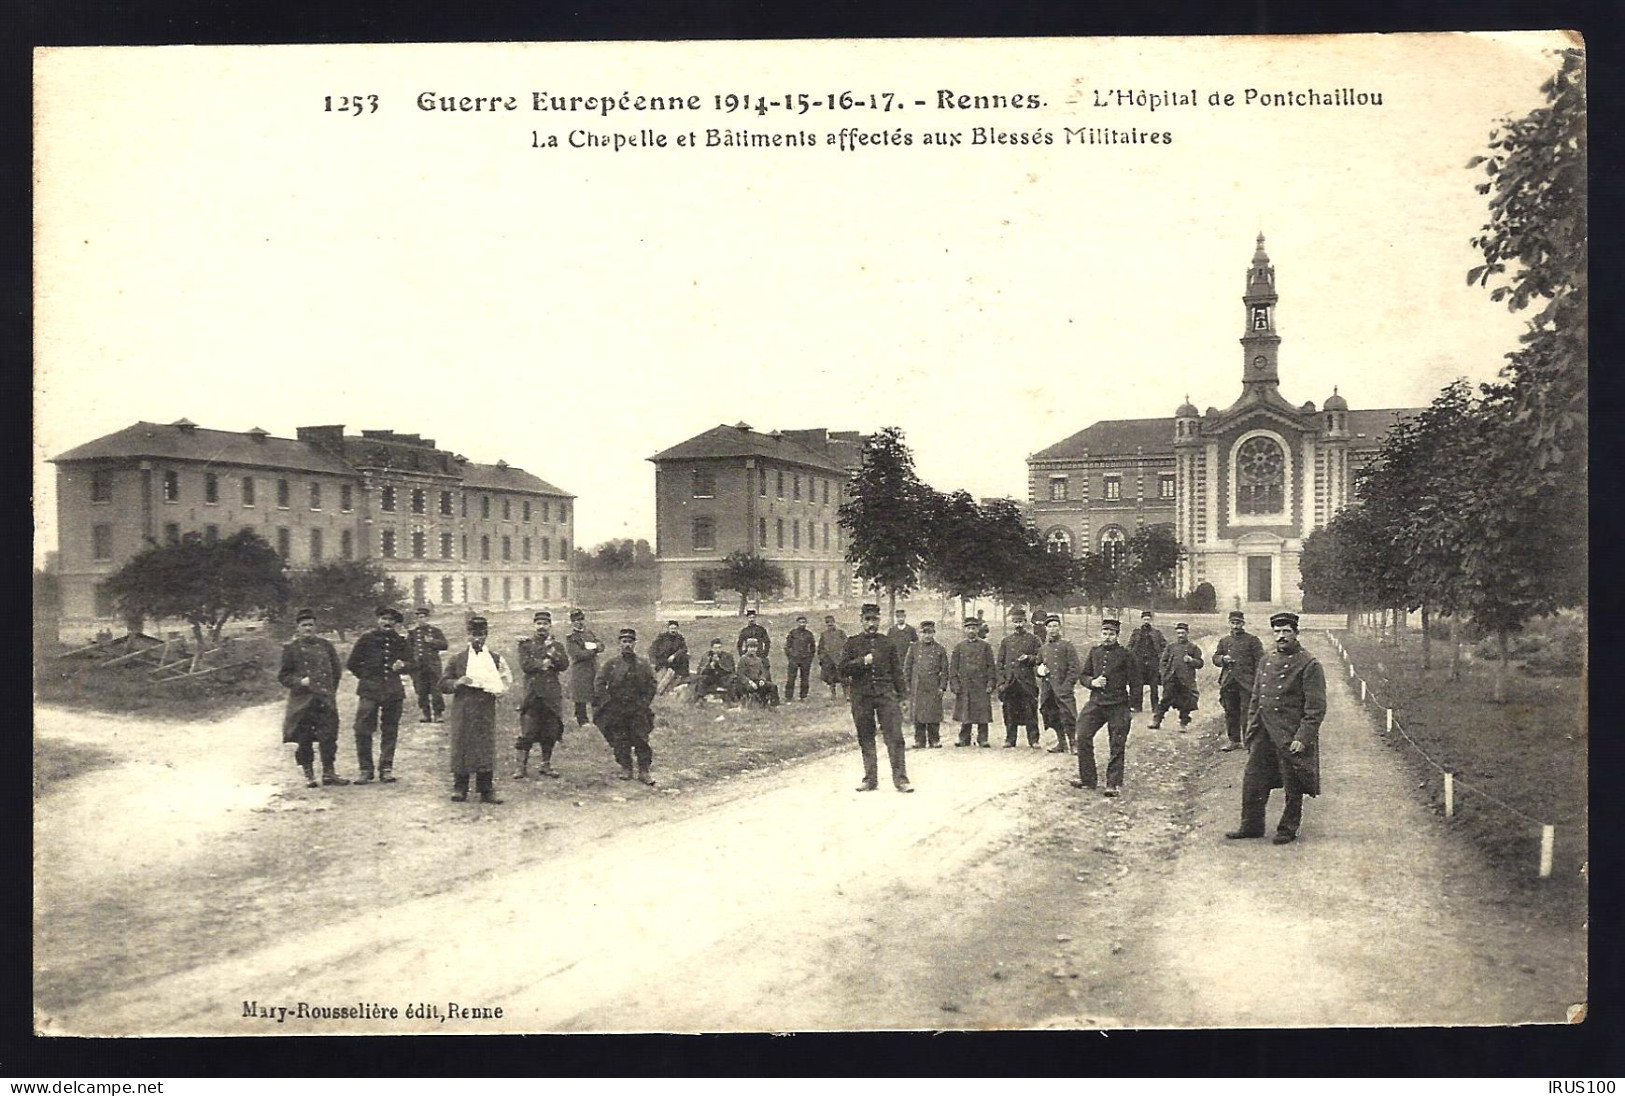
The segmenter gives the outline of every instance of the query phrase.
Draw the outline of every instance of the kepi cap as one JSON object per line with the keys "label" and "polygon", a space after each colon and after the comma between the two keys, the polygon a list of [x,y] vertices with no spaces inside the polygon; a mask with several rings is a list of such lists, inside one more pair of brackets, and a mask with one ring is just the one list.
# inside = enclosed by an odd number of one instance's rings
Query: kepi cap
{"label": "kepi cap", "polygon": [[1273,614],[1270,618],[1270,626],[1273,628],[1289,624],[1296,632],[1299,626],[1299,616],[1294,613],[1284,611]]}

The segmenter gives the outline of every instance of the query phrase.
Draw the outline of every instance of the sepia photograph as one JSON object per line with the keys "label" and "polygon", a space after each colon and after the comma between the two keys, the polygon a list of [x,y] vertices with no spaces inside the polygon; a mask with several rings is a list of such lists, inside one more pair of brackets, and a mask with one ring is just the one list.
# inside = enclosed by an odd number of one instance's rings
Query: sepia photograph
{"label": "sepia photograph", "polygon": [[1578,33],[1554,31],[1314,36],[52,47],[34,50],[32,1030],[40,1037],[1491,1027],[1585,1023],[1589,995],[1587,50]]}

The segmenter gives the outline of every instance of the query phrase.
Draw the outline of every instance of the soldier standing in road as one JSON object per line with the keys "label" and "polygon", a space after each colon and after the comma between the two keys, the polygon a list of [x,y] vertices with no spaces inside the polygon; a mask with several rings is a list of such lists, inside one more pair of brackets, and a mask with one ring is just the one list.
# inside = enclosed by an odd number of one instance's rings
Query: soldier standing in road
{"label": "soldier standing in road", "polygon": [[785,637],[785,650],[787,661],[787,677],[784,689],[784,700],[788,702],[794,699],[799,676],[799,699],[807,700],[811,666],[817,651],[817,640],[807,626],[807,617],[797,616],[795,626]]}
{"label": "soldier standing in road", "polygon": [[1050,615],[1046,621],[1047,641],[1041,649],[1041,662],[1037,670],[1041,683],[1041,707],[1045,720],[1056,733],[1056,744],[1049,752],[1068,753],[1072,751],[1076,732],[1077,712],[1075,689],[1081,675],[1082,661],[1074,645],[1062,637],[1062,622],[1058,615]]}
{"label": "soldier standing in road", "polygon": [[655,639],[650,648],[649,658],[660,686],[659,695],[665,694],[688,680],[690,675],[689,656],[685,637],[681,634],[679,621],[669,620],[665,631]]}
{"label": "soldier standing in road", "polygon": [[1016,630],[1001,641],[998,655],[999,687],[1006,738],[1005,749],[1017,746],[1018,727],[1026,726],[1029,747],[1038,748],[1040,744],[1036,667],[1040,660],[1040,641],[1027,632],[1026,611],[1015,607],[1009,615]]}
{"label": "soldier standing in road", "polygon": [[468,645],[449,659],[440,686],[441,692],[453,694],[446,721],[450,742],[450,767],[454,775],[453,801],[462,802],[468,798],[470,772],[476,775],[476,790],[482,803],[501,804],[494,790],[496,700],[513,684],[509,666],[488,644],[488,620],[476,614],[467,620]]}
{"label": "soldier standing in road", "polygon": [[1179,726],[1182,731],[1190,722],[1189,712],[1198,708],[1199,695],[1196,672],[1204,663],[1200,648],[1188,640],[1189,626],[1182,622],[1175,625],[1176,638],[1165,649],[1159,663],[1159,673],[1163,686],[1162,697],[1155,707],[1150,725],[1151,730],[1160,728],[1163,717],[1171,707],[1179,711]]}
{"label": "soldier standing in road", "polygon": [[850,684],[851,708],[864,766],[864,778],[857,791],[872,791],[878,787],[878,760],[875,740],[877,725],[887,749],[893,783],[899,793],[914,791],[907,778],[900,706],[904,686],[902,659],[891,640],[880,633],[881,612],[877,604],[865,603],[861,611],[863,631],[849,638],[843,650],[840,665],[842,678]]}
{"label": "soldier standing in road", "polygon": [[410,641],[399,631],[403,618],[399,611],[387,606],[376,611],[377,628],[358,637],[345,666],[357,679],[358,703],[354,726],[356,751],[360,771],[356,783],[365,785],[374,779],[372,740],[376,730],[381,732],[378,774],[381,783],[394,783],[392,769],[405,693],[401,681],[401,674],[411,669]]}
{"label": "soldier standing in road", "polygon": [[518,645],[518,658],[524,681],[524,690],[519,710],[521,732],[515,741],[517,767],[513,779],[526,779],[528,772],[529,751],[533,745],[540,745],[542,759],[537,774],[555,778],[559,775],[550,764],[553,751],[563,734],[562,689],[558,675],[569,667],[569,656],[563,645],[551,636],[551,613],[542,609],[533,614],[534,635],[521,640]]}
{"label": "soldier standing in road", "polygon": [[654,786],[655,781],[650,774],[653,758],[650,741],[654,718],[651,706],[657,691],[653,670],[649,663],[636,655],[636,631],[631,628],[622,628],[618,634],[619,654],[607,661],[598,672],[594,692],[595,719],[611,746],[624,779],[632,780],[634,755],[637,764],[636,778],[645,785]]}
{"label": "soldier standing in road", "polygon": [[1139,664],[1137,659],[1118,643],[1120,621],[1107,617],[1100,624],[1100,643],[1086,655],[1080,673],[1090,691],[1090,697],[1079,717],[1077,729],[1078,778],[1071,781],[1072,786],[1084,789],[1095,789],[1098,779],[1093,745],[1095,736],[1102,725],[1107,726],[1110,751],[1104,794],[1108,797],[1118,797],[1124,778],[1126,745],[1131,725],[1131,691],[1139,686]]}
{"label": "soldier standing in road", "polygon": [[746,610],[746,624],[739,633],[736,644],[736,654],[744,654],[746,640],[752,638],[757,640],[759,657],[766,659],[770,650],[770,638],[765,628],[757,622],[757,611],[753,608]]}
{"label": "soldier standing in road", "polygon": [[337,776],[335,770],[338,717],[336,705],[336,690],[342,671],[336,651],[330,642],[316,635],[316,615],[311,609],[302,609],[296,615],[296,636],[283,647],[278,680],[289,691],[283,726],[283,741],[296,743],[295,759],[304,773],[307,787],[316,787],[313,744],[319,748],[322,772],[320,783],[324,785],[348,785],[351,781]]}
{"label": "soldier standing in road", "polygon": [[904,657],[904,677],[917,748],[941,748],[940,729],[943,716],[943,694],[948,684],[948,651],[935,640],[936,625],[932,620],[921,623],[919,642],[910,647]]}
{"label": "soldier standing in road", "polygon": [[596,634],[586,628],[585,615],[582,610],[577,609],[570,611],[571,631],[566,638],[565,644],[570,660],[568,684],[570,696],[574,702],[574,718],[578,726],[584,726],[590,721],[589,706],[593,698],[598,658],[603,648]]}
{"label": "soldier standing in road", "polygon": [[955,695],[953,719],[961,724],[956,747],[972,746],[972,724],[976,725],[978,747],[989,747],[989,727],[992,709],[991,698],[997,679],[996,655],[982,636],[982,620],[970,616],[964,620],[964,638],[952,651],[949,664],[949,686]]}
{"label": "soldier standing in road", "polygon": [[1241,827],[1226,834],[1227,839],[1261,838],[1265,831],[1265,816],[1271,789],[1283,788],[1285,804],[1272,842],[1279,845],[1296,841],[1301,822],[1303,795],[1319,796],[1321,787],[1318,758],[1318,737],[1327,707],[1325,675],[1320,663],[1301,646],[1298,636],[1298,616],[1287,611],[1270,616],[1275,648],[1261,658],[1251,695],[1244,741],[1250,752],[1243,778]]}
{"label": "soldier standing in road", "polygon": [[1244,613],[1233,609],[1228,616],[1230,633],[1219,640],[1214,653],[1214,662],[1219,668],[1219,696],[1225,715],[1228,741],[1221,748],[1221,753],[1241,749],[1242,720],[1245,715],[1258,665],[1263,656],[1263,646],[1258,637],[1246,632]]}
{"label": "soldier standing in road", "polygon": [[821,680],[829,687],[831,700],[835,699],[838,685],[845,694],[846,690],[840,678],[839,662],[847,637],[846,633],[838,627],[834,616],[826,615],[824,622],[825,626],[819,637],[816,654],[820,664]]}
{"label": "soldier standing in road", "polygon": [[419,606],[415,611],[416,625],[406,634],[409,641],[412,667],[410,676],[413,683],[416,700],[422,714],[419,722],[428,723],[443,719],[444,699],[438,688],[442,667],[442,653],[448,649],[448,643],[442,630],[430,623],[431,609],[427,606]]}
{"label": "soldier standing in road", "polygon": [[1151,706],[1154,712],[1159,702],[1159,688],[1161,656],[1167,645],[1166,636],[1153,626],[1153,613],[1148,610],[1141,613],[1141,625],[1130,637],[1127,646],[1138,662],[1140,684],[1135,687],[1133,702],[1133,711],[1143,711],[1144,687],[1149,685]]}

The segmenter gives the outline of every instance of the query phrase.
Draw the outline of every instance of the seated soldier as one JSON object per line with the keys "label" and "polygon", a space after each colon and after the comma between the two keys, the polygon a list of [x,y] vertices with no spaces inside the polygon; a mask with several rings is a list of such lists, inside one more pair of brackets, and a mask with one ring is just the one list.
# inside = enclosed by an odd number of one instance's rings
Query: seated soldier
{"label": "seated soldier", "polygon": [[772,681],[770,668],[766,658],[761,655],[758,640],[754,637],[747,637],[744,642],[744,651],[739,660],[737,673],[738,695],[742,703],[754,704],[766,707],[778,706],[779,701],[778,686]]}
{"label": "seated soldier", "polygon": [[712,639],[708,652],[701,659],[692,679],[691,702],[698,703],[710,696],[719,696],[726,702],[733,703],[737,698],[737,685],[733,655],[724,649],[723,639]]}

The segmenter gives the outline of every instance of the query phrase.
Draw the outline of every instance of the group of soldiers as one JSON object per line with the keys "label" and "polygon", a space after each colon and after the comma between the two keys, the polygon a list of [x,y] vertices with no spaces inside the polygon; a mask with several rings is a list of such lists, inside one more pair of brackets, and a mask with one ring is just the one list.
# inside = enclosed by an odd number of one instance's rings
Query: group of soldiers
{"label": "group of soldiers", "polygon": [[[1103,726],[1110,744],[1103,794],[1120,795],[1132,718],[1150,690],[1152,730],[1173,710],[1183,731],[1200,701],[1197,673],[1207,662],[1182,622],[1169,642],[1147,613],[1124,644],[1117,619],[1101,620],[1098,643],[1082,654],[1063,634],[1061,617],[1041,615],[1030,633],[1024,609],[1011,610],[1012,631],[994,652],[980,616],[963,619],[964,638],[950,650],[938,641],[932,620],[913,628],[902,609],[884,634],[878,604],[864,604],[859,633],[848,636],[830,615],[816,638],[801,615],[784,640],[787,673],[782,701],[806,700],[814,660],[833,700],[839,690],[849,702],[863,762],[862,792],[879,787],[877,738],[885,744],[894,788],[910,793],[901,720],[907,706],[917,748],[939,748],[948,691],[960,746],[988,747],[994,697],[1001,702],[1006,748],[1015,748],[1022,730],[1031,749],[1041,747],[1041,725],[1056,734],[1049,752],[1077,754],[1079,790],[1100,787],[1092,741]],[[625,778],[652,786],[654,699],[682,686],[693,703],[717,696],[731,704],[775,706],[782,702],[768,659],[773,640],[751,609],[731,654],[717,637],[693,667],[679,622],[670,620],[642,659],[632,627],[619,630],[616,651],[599,665],[604,648],[579,609],[570,613],[570,630],[561,641],[553,635],[551,612],[541,609],[517,645],[522,681],[514,779],[529,778],[531,750],[541,750],[537,775],[557,778],[551,755],[563,736],[566,684],[578,726],[597,725]],[[515,683],[510,665],[489,646],[489,623],[478,614],[467,621],[468,645],[440,664],[449,643],[422,606],[409,632],[398,609],[380,607],[375,628],[359,637],[344,666],[358,679],[355,741],[360,783],[394,783],[393,763],[404,699],[403,675],[413,681],[423,722],[448,725],[454,801],[467,800],[471,775],[481,802],[500,803],[494,787],[496,702]],[[1274,839],[1283,845],[1297,838],[1303,794],[1319,795],[1318,730],[1325,713],[1325,673],[1297,641],[1298,617],[1288,612],[1271,616],[1276,649],[1268,653],[1237,610],[1213,652],[1228,739],[1222,750],[1248,749],[1241,826],[1229,838],[1262,837],[1269,791],[1282,787],[1287,802]],[[338,719],[335,694],[341,671],[336,649],[316,634],[315,612],[300,611],[294,639],[284,648],[279,679],[290,691],[283,731],[310,786],[351,784],[335,772]],[[1080,683],[1089,690],[1081,711],[1075,693]],[[313,766],[318,749],[322,767],[319,781]]]}

